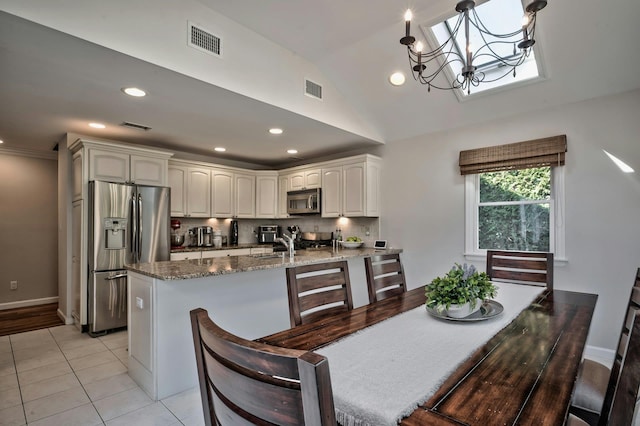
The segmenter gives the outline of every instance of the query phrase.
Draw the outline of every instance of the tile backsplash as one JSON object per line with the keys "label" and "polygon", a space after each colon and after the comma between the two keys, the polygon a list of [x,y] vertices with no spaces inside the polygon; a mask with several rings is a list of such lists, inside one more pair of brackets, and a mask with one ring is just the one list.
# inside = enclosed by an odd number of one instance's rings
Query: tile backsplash
{"label": "tile backsplash", "polygon": [[[322,218],[318,216],[310,216],[306,217],[295,217],[284,219],[238,219],[239,229],[239,243],[257,243],[257,230],[260,225],[278,225],[284,230],[290,226],[296,225],[304,232],[334,232],[340,228],[343,239],[352,236],[358,236],[365,242],[365,246],[372,246],[375,239],[379,239],[379,219],[366,217],[350,218]],[[177,233],[185,233],[188,229],[199,226],[210,226],[215,230],[220,230],[223,235],[228,235],[231,219],[199,218],[171,218],[180,220],[181,226]]]}

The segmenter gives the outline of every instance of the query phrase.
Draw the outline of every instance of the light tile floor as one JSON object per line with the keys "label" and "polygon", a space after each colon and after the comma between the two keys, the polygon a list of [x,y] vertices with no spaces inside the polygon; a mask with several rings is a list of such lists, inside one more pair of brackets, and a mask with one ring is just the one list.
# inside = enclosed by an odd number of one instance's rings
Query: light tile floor
{"label": "light tile floor", "polygon": [[0,425],[88,425],[185,425],[189,426],[204,425],[199,390],[195,388],[157,402],[152,400],[127,374],[127,331],[122,331],[95,338],[79,332],[74,326],[69,325],[5,336],[0,336]]}

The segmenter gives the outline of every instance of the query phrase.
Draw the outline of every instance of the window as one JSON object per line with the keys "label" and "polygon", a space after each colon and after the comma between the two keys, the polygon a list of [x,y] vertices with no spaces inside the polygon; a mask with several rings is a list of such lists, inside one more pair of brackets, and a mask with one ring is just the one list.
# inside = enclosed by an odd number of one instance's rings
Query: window
{"label": "window", "polygon": [[[461,174],[465,174],[465,254],[469,259],[485,256],[487,249],[527,251],[549,251],[554,253],[556,260],[565,261],[564,240],[564,167],[564,152],[566,148],[566,137],[556,137],[461,152],[460,157]],[[549,161],[553,156],[552,151],[556,151],[557,162]]]}

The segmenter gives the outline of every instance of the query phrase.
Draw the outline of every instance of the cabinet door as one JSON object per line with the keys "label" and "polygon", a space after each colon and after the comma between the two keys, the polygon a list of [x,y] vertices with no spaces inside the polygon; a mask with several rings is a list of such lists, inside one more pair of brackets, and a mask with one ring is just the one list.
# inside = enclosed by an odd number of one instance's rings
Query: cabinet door
{"label": "cabinet door", "polygon": [[232,217],[234,213],[233,208],[233,173],[227,171],[212,169],[211,201],[212,217],[223,217],[228,218]]}
{"label": "cabinet door", "polygon": [[343,205],[342,212],[344,216],[350,217],[365,216],[365,163],[357,163],[343,166],[343,177],[344,181],[343,188]]}
{"label": "cabinet door", "polygon": [[96,149],[89,149],[89,180],[100,180],[112,182],[124,183],[130,181],[130,155],[121,153],[105,151]]}
{"label": "cabinet door", "polygon": [[181,252],[171,253],[170,256],[170,260],[173,261],[187,260],[194,259],[201,259],[201,251],[190,251],[186,252]]}
{"label": "cabinet door", "polygon": [[167,184],[167,160],[141,156],[131,155],[130,160],[130,173],[131,181],[137,184],[145,185],[166,186]]}
{"label": "cabinet door", "polygon": [[187,215],[190,217],[211,217],[210,210],[211,185],[210,170],[206,168],[201,168],[189,167],[187,173]]}
{"label": "cabinet door", "polygon": [[83,198],[83,158],[82,151],[77,151],[73,156],[72,162],[73,172],[72,179],[72,183],[73,191],[72,200],[75,201]]}
{"label": "cabinet door", "polygon": [[255,218],[273,218],[277,217],[277,211],[278,205],[277,201],[278,191],[278,176],[256,176],[256,211]]}
{"label": "cabinet door", "polygon": [[293,173],[289,176],[289,180],[290,190],[293,191],[298,190],[302,190],[305,186],[305,176],[304,172],[300,171],[302,172],[297,172]]}
{"label": "cabinet door", "polygon": [[287,212],[287,193],[290,189],[290,180],[289,176],[279,176],[278,181],[278,218],[288,218],[289,216]]}
{"label": "cabinet door", "polygon": [[322,207],[321,213],[323,217],[337,217],[342,216],[342,176],[343,172],[342,167],[332,167],[334,168],[322,169],[322,191],[321,195]]}
{"label": "cabinet door", "polygon": [[184,217],[187,213],[187,167],[170,165],[168,169],[168,184],[171,189],[171,217]]}
{"label": "cabinet door", "polygon": [[313,188],[317,188],[321,187],[322,177],[322,169],[313,169],[305,172],[305,188],[308,189]]}
{"label": "cabinet door", "polygon": [[234,174],[235,184],[235,217],[242,218],[255,218],[255,181],[256,179],[254,175],[242,174]]}
{"label": "cabinet door", "polygon": [[292,173],[290,176],[290,190],[297,190],[317,188],[321,186],[322,173],[321,169],[311,169],[307,170],[304,170]]}

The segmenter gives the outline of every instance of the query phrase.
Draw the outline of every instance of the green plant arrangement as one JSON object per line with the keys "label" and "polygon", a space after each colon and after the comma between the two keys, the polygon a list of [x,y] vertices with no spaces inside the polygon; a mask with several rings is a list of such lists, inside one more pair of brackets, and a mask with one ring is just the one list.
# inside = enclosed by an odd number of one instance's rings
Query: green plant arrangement
{"label": "green plant arrangement", "polygon": [[426,304],[428,308],[434,309],[439,313],[446,311],[453,305],[461,305],[469,303],[474,310],[478,299],[483,300],[496,297],[498,288],[489,280],[488,275],[484,272],[478,272],[473,265],[468,266],[455,263],[451,270],[445,276],[435,278],[432,282],[425,287],[425,291],[427,299]]}

